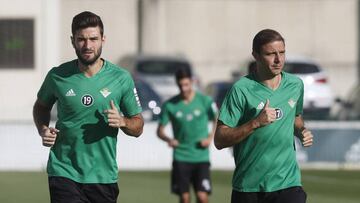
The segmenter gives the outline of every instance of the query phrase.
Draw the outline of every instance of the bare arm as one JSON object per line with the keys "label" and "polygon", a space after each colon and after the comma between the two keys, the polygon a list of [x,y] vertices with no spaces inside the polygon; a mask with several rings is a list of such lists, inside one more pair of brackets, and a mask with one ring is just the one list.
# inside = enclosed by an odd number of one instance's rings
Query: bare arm
{"label": "bare arm", "polygon": [[205,148],[210,146],[211,143],[214,138],[214,135],[216,130],[217,120],[215,119],[213,120],[212,121],[212,128],[206,139],[201,140],[200,145]]}
{"label": "bare arm", "polygon": [[299,138],[301,141],[304,147],[308,147],[312,146],[313,142],[313,136],[310,130],[306,129],[305,126],[303,119],[301,115],[299,115],[295,117],[294,127],[295,129],[295,136]]}
{"label": "bare arm", "polygon": [[167,143],[168,143],[169,147],[175,148],[176,147],[177,147],[179,143],[178,142],[176,139],[173,139],[166,135],[165,130],[165,126],[160,124],[159,124],[157,130],[157,136],[162,140]]}
{"label": "bare arm", "polygon": [[43,145],[49,147],[53,146],[55,142],[59,130],[55,129],[56,128],[49,127],[50,117],[51,107],[49,107],[44,104],[43,104],[38,100],[36,100],[36,101],[33,108],[33,119],[39,134],[41,136]]}
{"label": "bare arm", "polygon": [[220,121],[218,121],[214,139],[215,147],[218,149],[220,149],[232,146],[240,142],[246,138],[253,133],[255,129],[260,127],[265,126],[273,122],[276,118],[275,109],[270,107],[269,106],[269,101],[268,99],[263,109],[257,117],[237,127],[232,128],[224,124]]}
{"label": "bare arm", "polygon": [[144,122],[142,117],[141,114],[138,114],[129,118],[123,117],[125,124],[125,125],[120,127],[121,130],[126,134],[130,136],[138,137],[142,134],[143,130]]}
{"label": "bare arm", "polygon": [[37,129],[39,133],[44,129],[48,128],[50,120],[50,117],[51,107],[49,107],[43,104],[38,100],[37,99],[33,107],[33,119]]}
{"label": "bare arm", "polygon": [[221,149],[232,146],[240,142],[249,136],[255,129],[259,127],[259,123],[255,120],[252,120],[240,126],[233,128],[230,127],[224,124],[220,121],[218,121],[217,126],[215,133],[214,140],[215,147],[218,149]]}

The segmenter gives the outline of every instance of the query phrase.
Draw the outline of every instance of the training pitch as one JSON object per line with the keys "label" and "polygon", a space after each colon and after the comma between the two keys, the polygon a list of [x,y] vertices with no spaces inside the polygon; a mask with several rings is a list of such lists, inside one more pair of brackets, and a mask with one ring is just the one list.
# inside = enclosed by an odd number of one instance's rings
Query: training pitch
{"label": "training pitch", "polygon": [[[304,187],[308,195],[308,203],[358,203],[360,199],[360,171],[345,171],[341,170],[337,171],[303,170],[302,175]],[[177,197],[169,193],[169,182],[170,172],[166,171],[154,172],[138,172],[120,171],[119,183],[120,191],[118,203],[163,203],[178,202]],[[42,172],[0,172],[0,203],[17,203],[21,202],[32,203],[49,203],[49,198],[46,173]],[[229,203],[231,190],[231,177],[232,173],[228,171],[212,171],[213,193],[210,198],[210,202],[217,203]]]}

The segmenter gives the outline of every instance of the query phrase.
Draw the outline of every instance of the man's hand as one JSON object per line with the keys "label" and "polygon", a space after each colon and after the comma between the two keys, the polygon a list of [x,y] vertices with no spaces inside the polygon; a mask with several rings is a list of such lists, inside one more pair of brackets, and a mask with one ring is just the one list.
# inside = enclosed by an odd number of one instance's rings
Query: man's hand
{"label": "man's hand", "polygon": [[301,132],[302,136],[301,141],[302,141],[302,145],[305,147],[309,147],[313,145],[313,136],[311,132],[312,131],[307,130],[309,129],[305,129]]}
{"label": "man's hand", "polygon": [[270,101],[269,103],[269,99],[267,99],[267,100],[264,107],[260,113],[256,118],[255,120],[257,124],[258,128],[259,127],[265,126],[275,121],[276,119],[276,112],[274,108],[269,107]]}
{"label": "man's hand", "polygon": [[103,112],[107,114],[107,115],[109,126],[115,128],[120,128],[126,126],[125,120],[124,117],[121,116],[114,103],[113,100],[111,100],[110,105],[111,105],[111,109],[106,110]]}
{"label": "man's hand", "polygon": [[206,148],[210,146],[212,139],[211,140],[212,136],[209,140],[209,138],[204,139],[200,141],[200,145],[202,148]]}
{"label": "man's hand", "polygon": [[51,127],[49,128],[47,127],[40,131],[40,135],[42,139],[42,142],[43,146],[50,147],[52,147],[55,143],[57,135],[57,134],[59,131],[58,129]]}
{"label": "man's hand", "polygon": [[179,144],[179,142],[175,139],[170,139],[168,142],[168,146],[172,148],[176,148]]}

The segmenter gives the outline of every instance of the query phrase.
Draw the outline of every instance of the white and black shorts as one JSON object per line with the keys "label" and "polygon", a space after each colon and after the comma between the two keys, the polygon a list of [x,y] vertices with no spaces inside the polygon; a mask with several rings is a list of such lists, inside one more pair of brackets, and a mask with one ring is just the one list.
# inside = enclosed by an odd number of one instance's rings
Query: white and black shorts
{"label": "white and black shorts", "polygon": [[210,168],[210,162],[194,163],[184,162],[178,161],[174,161],[173,164],[171,177],[171,191],[174,193],[179,195],[190,191],[190,186],[191,184],[196,192],[201,191],[206,192],[211,195],[211,191]]}

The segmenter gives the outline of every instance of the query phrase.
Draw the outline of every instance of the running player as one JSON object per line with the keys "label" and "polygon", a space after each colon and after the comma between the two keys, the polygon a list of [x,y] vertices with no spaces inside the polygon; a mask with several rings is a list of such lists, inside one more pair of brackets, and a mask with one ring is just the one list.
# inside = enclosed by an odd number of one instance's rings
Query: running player
{"label": "running player", "polygon": [[[141,110],[134,83],[129,73],[100,57],[105,38],[103,24],[99,16],[90,12],[82,12],[74,17],[72,23],[72,34],[71,41],[78,58],[51,69],[47,75],[37,95],[37,99],[33,109],[33,117],[44,146],[51,147],[47,168],[51,202],[56,203],[83,202],[101,203],[108,202],[116,202],[119,191],[117,183],[118,173],[116,158],[116,148],[118,129],[131,136],[137,137],[141,135],[143,127],[143,120],[140,114]],[[58,117],[55,127],[49,127],[50,112],[55,102],[57,103]]]}
{"label": "running player", "polygon": [[[179,69],[176,73],[176,80],[181,93],[175,96],[164,103],[160,117],[157,133],[159,138],[166,142],[169,146],[173,148],[173,156],[172,179],[171,188],[172,192],[178,195],[181,203],[190,203],[190,185],[193,185],[198,203],[208,203],[208,196],[211,192],[210,172],[209,151],[209,147],[212,141],[215,129],[217,108],[211,98],[195,91],[193,87],[192,75],[190,69]],[[170,121],[173,129],[174,139],[166,134],[164,128]],[[213,128],[209,133],[208,122],[213,121]]]}
{"label": "running player", "polygon": [[283,37],[276,31],[267,29],[261,31],[254,37],[252,54],[256,61],[256,71],[242,78],[234,84],[225,99],[221,108],[214,140],[217,149],[234,146],[234,157],[236,166],[233,179],[232,203],[302,203],[306,202],[306,196],[301,184],[300,170],[296,161],[296,155],[294,145],[294,134],[300,138],[304,146],[311,146],[313,142],[313,137],[310,131],[306,129],[301,115],[303,110],[303,93],[304,89],[303,82],[295,76],[282,71],[285,60],[285,43]]}

